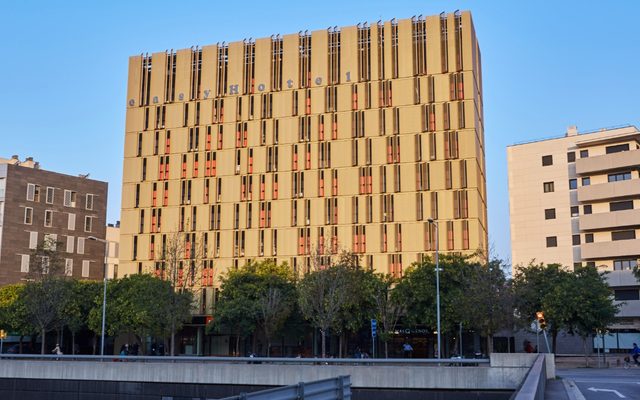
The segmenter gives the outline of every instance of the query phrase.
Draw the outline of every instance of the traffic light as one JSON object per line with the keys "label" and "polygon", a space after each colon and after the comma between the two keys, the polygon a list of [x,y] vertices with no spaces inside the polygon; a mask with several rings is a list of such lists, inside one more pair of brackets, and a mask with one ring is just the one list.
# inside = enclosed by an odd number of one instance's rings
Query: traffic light
{"label": "traffic light", "polygon": [[541,311],[537,311],[539,312],[536,312],[536,317],[538,324],[539,328],[542,330],[546,329],[546,321],[544,315],[545,314]]}
{"label": "traffic light", "polygon": [[0,330],[0,339],[6,339],[7,335],[6,331],[4,330]]}

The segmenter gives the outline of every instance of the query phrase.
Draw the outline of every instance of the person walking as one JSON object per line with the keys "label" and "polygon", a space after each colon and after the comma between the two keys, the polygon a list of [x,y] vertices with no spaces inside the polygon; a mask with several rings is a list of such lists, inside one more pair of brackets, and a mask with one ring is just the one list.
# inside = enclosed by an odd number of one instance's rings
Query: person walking
{"label": "person walking", "polygon": [[63,352],[62,352],[59,344],[56,344],[55,348],[51,352],[57,355],[63,355]]}
{"label": "person walking", "polygon": [[406,340],[402,347],[403,349],[404,357],[407,358],[411,358],[412,356],[413,348]]}
{"label": "person walking", "polygon": [[633,347],[630,353],[636,365],[640,365],[640,361],[639,363],[638,358],[640,355],[640,349],[636,343],[633,343]]}

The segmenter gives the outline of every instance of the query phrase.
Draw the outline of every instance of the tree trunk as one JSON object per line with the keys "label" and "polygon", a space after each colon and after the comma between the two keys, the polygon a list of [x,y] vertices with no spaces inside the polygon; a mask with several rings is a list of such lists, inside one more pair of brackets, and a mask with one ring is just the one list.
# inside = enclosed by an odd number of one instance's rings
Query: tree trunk
{"label": "tree trunk", "polygon": [[587,350],[587,338],[585,337],[583,337],[583,346],[585,358],[585,367],[588,368],[589,366],[589,360]]}
{"label": "tree trunk", "polygon": [[[553,329],[551,332],[552,336],[552,353],[554,354],[556,353],[557,343],[557,339],[558,331],[557,329]],[[545,347],[546,345],[546,340],[545,342]]]}
{"label": "tree trunk", "polygon": [[72,341],[71,354],[75,355],[75,331],[72,331]]}
{"label": "tree trunk", "polygon": [[487,337],[487,356],[490,356],[493,352],[493,336],[492,334],[488,334]]}
{"label": "tree trunk", "polygon": [[338,354],[338,358],[342,358],[343,352],[343,347],[342,349],[343,343],[344,332],[340,334],[339,337],[338,350],[339,348]]}
{"label": "tree trunk", "polygon": [[322,358],[325,358],[326,356],[326,334],[324,329],[321,329],[321,336],[322,334],[321,340]]}
{"label": "tree trunk", "polygon": [[171,327],[171,343],[170,352],[171,356],[175,356],[175,324],[172,320]]}
{"label": "tree trunk", "polygon": [[97,335],[98,334],[94,333],[93,340],[93,355],[96,355],[97,347]]}
{"label": "tree trunk", "polygon": [[237,358],[239,355],[239,351],[240,335],[237,335],[236,338],[235,355]]}
{"label": "tree trunk", "polygon": [[46,332],[44,328],[41,331],[41,354],[44,355],[45,353],[45,348]]}
{"label": "tree trunk", "polygon": [[385,358],[388,358],[388,341],[384,341],[384,346]]}
{"label": "tree trunk", "polygon": [[21,335],[19,341],[19,353],[22,354],[23,352],[23,341],[24,335]]}

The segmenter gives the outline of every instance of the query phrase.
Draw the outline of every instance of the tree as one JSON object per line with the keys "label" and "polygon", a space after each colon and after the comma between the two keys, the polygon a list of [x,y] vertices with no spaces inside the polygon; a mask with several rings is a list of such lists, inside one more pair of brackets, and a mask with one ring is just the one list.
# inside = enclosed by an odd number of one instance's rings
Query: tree
{"label": "tree", "polygon": [[[157,265],[156,275],[169,282],[174,291],[179,292],[189,291],[196,296],[201,288],[201,282],[203,266],[203,261],[206,256],[206,249],[202,234],[198,235],[192,232],[182,233],[177,228],[174,233],[167,235],[167,239],[162,245],[160,261]],[[183,304],[172,302],[182,298],[178,296],[169,296],[170,303],[164,313],[169,327],[170,344],[170,354],[175,356],[175,334],[181,327],[184,321]],[[185,225],[195,228],[188,218]]]}
{"label": "tree", "polygon": [[267,341],[267,356],[270,355],[271,339],[282,330],[285,322],[292,313],[295,307],[295,286],[287,264],[276,265],[272,260],[266,260],[259,262],[251,262],[238,270],[229,270],[221,280],[221,294],[214,311],[214,321],[213,328],[219,332],[226,331],[236,335],[235,353],[239,355],[239,343],[241,338],[248,336],[261,327]]}
{"label": "tree", "polygon": [[373,293],[376,309],[375,315],[378,322],[379,330],[378,334],[380,338],[384,343],[384,348],[385,358],[388,358],[388,342],[396,328],[399,319],[406,311],[404,307],[393,289],[399,280],[391,275],[386,275],[378,274],[376,280],[374,280],[374,293]]}
{"label": "tree", "polygon": [[544,308],[548,314],[551,314],[563,322],[563,328],[575,332],[581,336],[585,350],[585,360],[588,366],[587,348],[586,342],[594,333],[606,330],[609,325],[614,322],[615,316],[619,310],[619,305],[614,304],[610,291],[605,278],[605,273],[599,273],[595,266],[590,267],[578,267],[565,279],[558,286],[554,287],[552,293],[544,299]]}
{"label": "tree", "polygon": [[572,274],[559,264],[536,264],[532,262],[528,266],[518,268],[513,281],[514,303],[517,314],[517,321],[521,327],[528,327],[535,318],[536,312],[543,310],[552,339],[552,352],[556,353],[556,340],[558,332],[569,323],[568,313],[560,310],[565,306],[554,306],[563,304],[568,305],[574,300],[569,292],[557,290],[561,287],[567,287],[571,285]]}
{"label": "tree", "polygon": [[[75,354],[75,337],[77,333],[88,325],[89,315],[93,307],[98,307],[101,314],[102,294],[102,282],[94,281],[87,281],[69,280],[67,291],[69,296],[63,307],[61,318],[63,324],[68,328],[72,335],[72,354]],[[96,330],[93,335],[97,335],[102,330]],[[96,306],[99,302],[100,306]]]}
{"label": "tree", "polygon": [[24,300],[24,284],[14,284],[0,287],[0,328],[20,334],[20,352],[22,352],[22,339],[25,335],[29,335],[34,332],[34,328],[29,319],[28,314]]}
{"label": "tree", "polygon": [[493,335],[502,328],[512,327],[513,305],[513,297],[511,287],[505,275],[503,262],[498,259],[494,259],[485,264],[472,264],[471,274],[465,296],[463,298],[463,309],[467,311],[467,322],[470,327],[478,331],[487,338],[487,353],[493,353]]}
{"label": "tree", "polygon": [[65,307],[68,300],[68,285],[65,281],[63,260],[57,249],[58,243],[50,239],[45,239],[31,252],[28,276],[30,280],[26,284],[23,292],[25,308],[27,312],[28,319],[41,336],[41,353],[45,354],[46,342],[46,333],[55,328],[61,327],[62,311]]}

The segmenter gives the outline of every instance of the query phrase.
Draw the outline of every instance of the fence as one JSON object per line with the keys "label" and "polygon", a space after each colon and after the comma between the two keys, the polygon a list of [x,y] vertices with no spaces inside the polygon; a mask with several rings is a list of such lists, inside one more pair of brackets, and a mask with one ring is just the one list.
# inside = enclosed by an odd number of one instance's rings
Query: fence
{"label": "fence", "polygon": [[[351,387],[350,376],[340,376],[335,378],[320,380],[307,383],[301,382],[297,384],[278,388],[270,389],[252,393],[242,393],[239,395],[225,398],[220,400],[303,400],[351,400]],[[162,399],[166,400],[172,399]]]}

